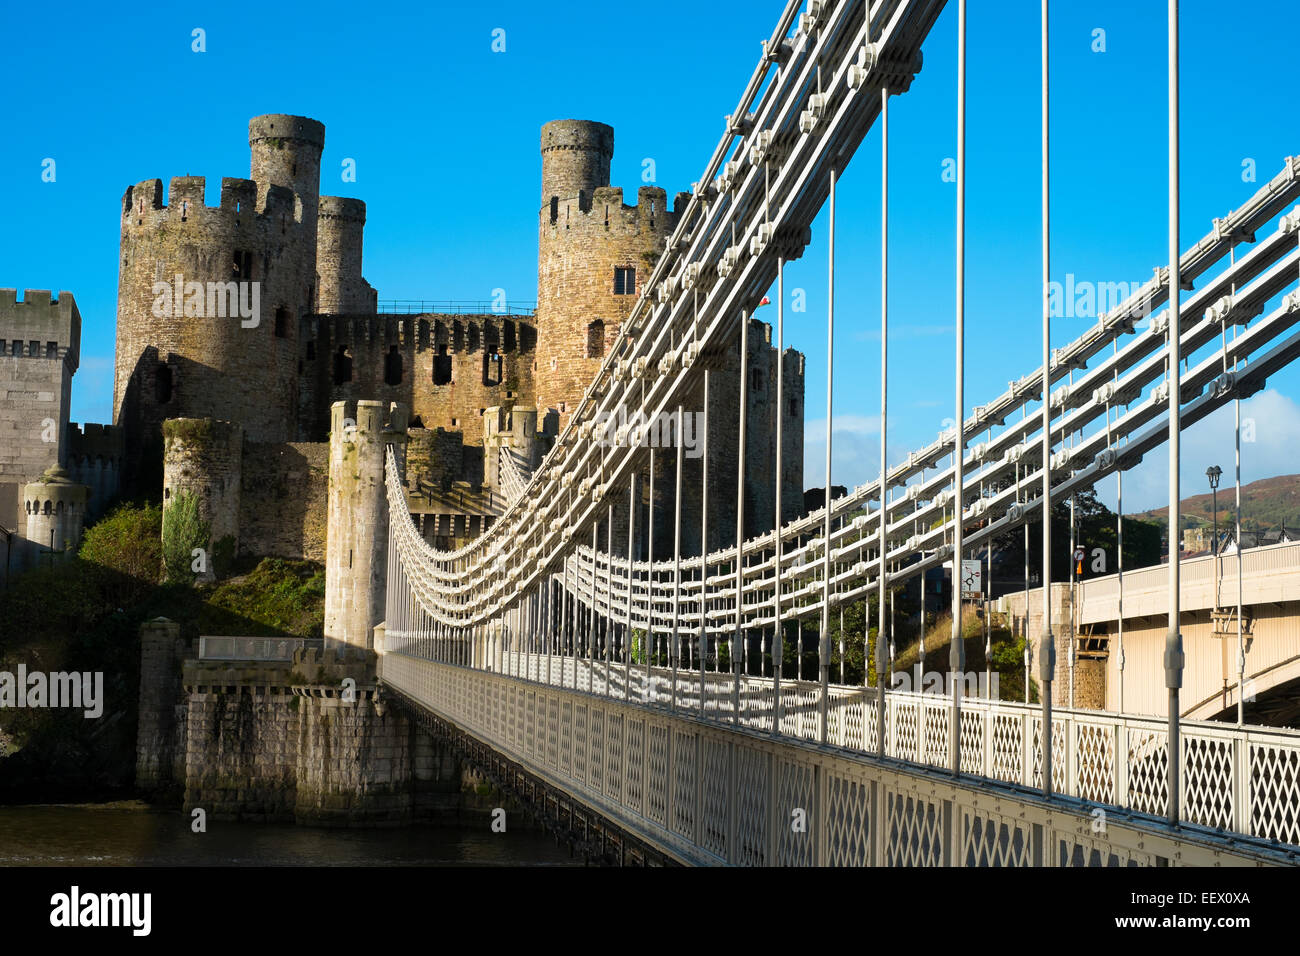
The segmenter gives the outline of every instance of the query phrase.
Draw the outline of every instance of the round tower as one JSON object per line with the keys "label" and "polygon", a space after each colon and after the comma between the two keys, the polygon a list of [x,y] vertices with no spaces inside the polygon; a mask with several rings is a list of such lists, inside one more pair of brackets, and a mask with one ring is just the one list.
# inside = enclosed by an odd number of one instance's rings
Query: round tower
{"label": "round tower", "polygon": [[249,143],[251,155],[250,176],[259,186],[259,198],[265,195],[270,184],[289,188],[299,199],[301,206],[301,223],[310,245],[314,250],[320,188],[320,162],[325,136],[325,125],[313,119],[285,114],[268,114],[255,117],[249,122]]}
{"label": "round tower", "polygon": [[88,487],[73,481],[65,469],[56,465],[47,469],[39,480],[26,484],[23,492],[26,517],[25,537],[28,543],[27,567],[39,567],[45,562],[59,559],[76,550],[80,543],[89,491]]}
{"label": "round tower", "polygon": [[[164,422],[163,498],[164,517],[183,495],[193,495],[196,501],[199,518],[209,526],[208,542],[193,542],[190,546],[204,548],[206,552],[205,570],[199,573],[200,580],[213,580],[225,571],[237,553],[242,475],[243,431],[238,423],[208,419],[171,419]],[[165,520],[163,546],[166,553],[168,524]]]}
{"label": "round tower", "polygon": [[558,197],[561,201],[584,194],[588,200],[596,188],[609,185],[610,179],[610,165],[613,153],[614,129],[605,123],[579,120],[557,120],[545,124],[541,131],[541,150],[543,159],[542,196],[543,206]]}
{"label": "round tower", "polygon": [[624,205],[622,188],[608,186],[613,146],[613,128],[601,123],[563,119],[543,125],[541,139],[543,200],[539,216],[539,241],[536,370],[535,378],[539,418],[549,407],[559,412],[559,425],[563,429],[618,334],[677,220],[668,209],[666,190],[651,185],[639,188],[636,205]]}
{"label": "round tower", "polygon": [[254,179],[222,179],[219,205],[207,205],[205,177],[175,177],[165,198],[162,179],[146,180],[128,188],[122,202],[113,423],[123,426],[127,450],[123,479],[129,490],[155,489],[161,465],[161,421],[170,418],[208,418],[238,422],[254,441],[291,441],[297,437],[299,317],[311,311],[315,295],[319,159],[324,132],[319,122],[296,117],[264,116],[250,122]]}
{"label": "round tower", "polygon": [[[370,400],[333,403],[331,410],[324,634],[327,649],[346,645],[373,648],[373,627],[384,621],[389,517],[385,485],[386,444],[392,442],[401,447],[406,440],[407,412],[403,406]],[[398,454],[399,469],[404,465],[404,454]]]}
{"label": "round tower", "polygon": [[362,246],[367,207],[362,200],[322,195],[320,199],[317,240],[318,297],[315,310],[321,314],[375,313],[373,292],[362,276]]}

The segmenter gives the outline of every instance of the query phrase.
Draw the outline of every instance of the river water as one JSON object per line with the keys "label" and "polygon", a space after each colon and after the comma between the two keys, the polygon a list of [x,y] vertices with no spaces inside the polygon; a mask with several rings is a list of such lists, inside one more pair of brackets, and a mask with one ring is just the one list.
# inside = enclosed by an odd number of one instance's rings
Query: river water
{"label": "river water", "polygon": [[286,865],[337,866],[581,866],[581,858],[570,858],[567,848],[556,846],[553,839],[535,831],[493,834],[485,822],[482,826],[431,827],[419,826],[388,829],[334,829],[272,824],[208,821],[207,833],[192,833],[189,819],[178,812],[157,812],[135,801],[110,804],[0,807],[0,867],[21,866],[263,866]]}

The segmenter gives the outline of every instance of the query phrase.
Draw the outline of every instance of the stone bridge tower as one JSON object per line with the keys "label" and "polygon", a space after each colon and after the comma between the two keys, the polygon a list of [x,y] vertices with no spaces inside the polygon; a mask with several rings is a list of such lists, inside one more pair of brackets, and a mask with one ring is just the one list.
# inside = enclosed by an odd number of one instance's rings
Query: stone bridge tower
{"label": "stone bridge tower", "polygon": [[385,485],[386,444],[398,444],[398,467],[404,469],[409,410],[405,406],[369,400],[335,402],[331,409],[324,635],[327,649],[347,645],[372,649],[374,627],[385,620],[389,515]]}

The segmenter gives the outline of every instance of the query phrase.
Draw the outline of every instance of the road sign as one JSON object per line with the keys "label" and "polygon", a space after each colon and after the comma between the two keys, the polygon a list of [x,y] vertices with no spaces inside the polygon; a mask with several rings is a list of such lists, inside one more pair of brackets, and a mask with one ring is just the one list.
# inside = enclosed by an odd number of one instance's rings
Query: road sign
{"label": "road sign", "polygon": [[983,595],[983,562],[979,560],[962,560],[962,575],[961,586],[963,598],[972,599],[980,599]]}

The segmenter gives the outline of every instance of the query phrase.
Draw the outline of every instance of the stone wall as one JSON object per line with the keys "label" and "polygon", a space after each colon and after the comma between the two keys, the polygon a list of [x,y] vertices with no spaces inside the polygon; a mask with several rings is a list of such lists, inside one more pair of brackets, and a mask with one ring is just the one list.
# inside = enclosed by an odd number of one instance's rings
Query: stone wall
{"label": "stone wall", "polygon": [[137,760],[135,781],[138,789],[155,796],[180,796],[185,782],[187,709],[181,678],[181,665],[189,649],[188,643],[182,639],[179,625],[163,617],[142,624],[140,690],[137,732]]}
{"label": "stone wall", "polygon": [[342,315],[309,317],[304,323],[298,429],[301,436],[321,441],[329,427],[329,408],[337,401],[373,400],[402,403],[411,409],[412,421],[421,427],[463,431],[469,443],[482,441],[481,414],[485,408],[503,405],[532,405],[536,335],[530,319],[501,315],[427,314],[406,316]]}
{"label": "stone wall", "polygon": [[[155,794],[173,791],[182,783],[185,812],[202,807],[210,818],[352,826],[399,825],[458,809],[461,772],[459,762],[446,741],[433,739],[378,695],[373,654],[337,655],[312,649],[297,652],[293,662],[226,662],[187,660],[179,667],[185,695],[175,709],[181,732],[178,737],[167,730],[164,711],[177,675],[175,624],[155,621],[142,632],[145,642],[137,777],[141,788]],[[177,739],[180,762],[169,758],[167,748]]]}
{"label": "stone wall", "polygon": [[324,563],[326,552],[326,507],[328,487],[328,443],[270,443],[244,442],[239,519],[239,551],[240,555],[309,560]]}
{"label": "stone wall", "polygon": [[267,821],[293,820],[296,796],[299,701],[291,689],[291,663],[234,663],[185,661],[183,678],[187,699],[185,811],[201,807],[211,818]]}
{"label": "stone wall", "polygon": [[[1052,630],[1055,636],[1056,660],[1053,681],[1054,704],[1067,707],[1069,703],[1069,669],[1071,613],[1069,584],[1058,582],[1051,585]],[[1038,683],[1040,672],[1038,649],[1042,633],[1042,588],[1033,588],[1028,593],[1028,610],[1026,614],[1026,596],[1023,590],[1012,591],[998,598],[996,609],[1009,615],[1008,619],[1014,635],[1027,637],[1033,652],[1031,676]],[[1075,704],[1082,707],[1103,707],[1105,700],[1105,663],[1075,658]],[[1081,697],[1081,676],[1085,671],[1090,675],[1087,679],[1088,686]],[[1097,662],[1102,665],[1095,675],[1092,669]]]}
{"label": "stone wall", "polygon": [[107,505],[119,492],[122,472],[126,454],[124,433],[119,427],[88,423],[83,427],[71,422],[69,429],[66,467],[72,479],[91,488],[87,516],[93,518],[103,514]]}

